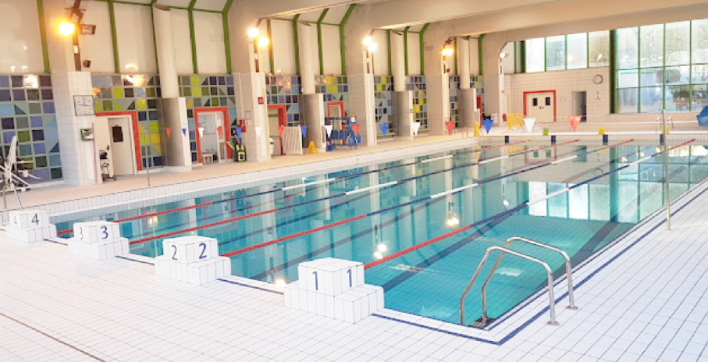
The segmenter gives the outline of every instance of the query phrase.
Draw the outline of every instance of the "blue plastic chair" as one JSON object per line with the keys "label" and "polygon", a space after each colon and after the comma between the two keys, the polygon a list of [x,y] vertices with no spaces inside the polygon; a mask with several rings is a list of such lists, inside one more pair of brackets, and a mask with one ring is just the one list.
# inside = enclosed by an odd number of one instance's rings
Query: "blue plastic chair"
{"label": "blue plastic chair", "polygon": [[697,119],[700,126],[708,126],[708,106],[705,106],[701,113],[697,115]]}

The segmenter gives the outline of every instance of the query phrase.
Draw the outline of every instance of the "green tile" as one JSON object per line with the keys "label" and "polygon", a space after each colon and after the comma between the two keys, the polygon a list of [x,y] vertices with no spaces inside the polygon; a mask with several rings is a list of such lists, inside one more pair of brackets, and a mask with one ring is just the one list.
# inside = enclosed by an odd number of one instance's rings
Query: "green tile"
{"label": "green tile", "polygon": [[35,158],[35,164],[37,168],[43,168],[48,166],[47,157],[45,156],[40,156]]}
{"label": "green tile", "polygon": [[30,131],[19,131],[18,133],[17,131],[18,141],[19,143],[23,143],[30,142],[31,138],[30,135]]}
{"label": "green tile", "polygon": [[16,129],[26,129],[30,128],[29,124],[29,120],[28,117],[16,117],[15,121],[16,127]]}
{"label": "green tile", "polygon": [[113,98],[120,99],[120,98],[124,98],[124,89],[122,88],[113,88],[112,94]]}
{"label": "green tile", "polygon": [[113,111],[113,102],[109,100],[106,100],[102,102],[103,104],[103,111],[109,112],[107,111]]}

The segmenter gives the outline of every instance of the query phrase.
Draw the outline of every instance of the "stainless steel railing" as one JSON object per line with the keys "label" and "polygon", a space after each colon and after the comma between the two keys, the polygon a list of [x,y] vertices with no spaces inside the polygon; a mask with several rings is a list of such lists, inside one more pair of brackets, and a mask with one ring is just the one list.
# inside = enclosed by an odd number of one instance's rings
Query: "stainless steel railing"
{"label": "stainless steel railing", "polygon": [[548,264],[536,258],[512,250],[507,247],[513,242],[517,240],[548,249],[559,253],[565,260],[568,283],[569,304],[568,309],[577,309],[574,299],[572,276],[572,267],[570,259],[565,252],[560,249],[529,239],[520,237],[513,237],[508,239],[504,247],[496,246],[489,247],[462,295],[460,299],[460,306],[461,324],[466,326],[465,319],[464,302],[472,286],[477,278],[489,255],[492,251],[497,250],[501,252],[486,279],[482,287],[481,293],[483,312],[481,319],[481,324],[485,326],[489,319],[487,312],[487,308],[486,289],[493,275],[506,253],[508,253],[539,264],[546,269],[548,278],[549,296],[550,325],[558,325],[555,314],[555,301],[553,289],[553,280],[552,271]]}

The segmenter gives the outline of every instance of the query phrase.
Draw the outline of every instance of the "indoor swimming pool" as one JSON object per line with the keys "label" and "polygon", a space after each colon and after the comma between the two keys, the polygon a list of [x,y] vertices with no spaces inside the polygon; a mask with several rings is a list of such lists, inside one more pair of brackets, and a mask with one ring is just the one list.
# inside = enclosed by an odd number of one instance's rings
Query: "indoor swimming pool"
{"label": "indoor swimming pool", "polygon": [[[73,222],[100,219],[119,222],[122,235],[131,241],[131,253],[154,257],[162,253],[161,243],[164,238],[198,234],[219,240],[219,253],[232,259],[232,274],[271,283],[287,283],[297,280],[297,267],[300,262],[327,257],[359,261],[366,265],[366,283],[384,287],[387,308],[458,324],[460,319],[458,300],[488,246],[503,245],[509,237],[522,236],[563,249],[577,265],[662,207],[665,199],[662,148],[629,139],[601,143],[564,140],[556,143],[535,141],[487,142],[474,147],[269,184],[141,208],[97,214],[91,217],[57,222],[61,237],[70,237]],[[497,318],[547,285],[545,271],[534,263],[506,256],[496,271],[488,289],[489,317]],[[674,199],[708,177],[708,152],[697,141],[672,141],[669,151],[670,196]],[[548,262],[557,277],[564,273],[564,261],[558,254],[520,243],[511,248]],[[469,323],[481,315],[480,290],[482,282],[476,283],[465,303]],[[480,275],[486,276],[493,264],[489,262]]]}

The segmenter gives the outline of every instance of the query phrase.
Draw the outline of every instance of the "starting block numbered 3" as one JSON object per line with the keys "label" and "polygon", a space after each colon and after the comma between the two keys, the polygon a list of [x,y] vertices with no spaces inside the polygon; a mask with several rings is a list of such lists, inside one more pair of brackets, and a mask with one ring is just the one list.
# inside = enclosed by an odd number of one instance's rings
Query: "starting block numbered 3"
{"label": "starting block numbered 3", "polygon": [[96,260],[102,260],[115,257],[115,256],[129,254],[130,252],[128,239],[120,237],[120,229],[118,223],[104,221],[75,223],[73,227],[74,237],[69,240],[69,248],[70,254],[90,258]]}
{"label": "starting block numbered 3", "polygon": [[57,233],[55,225],[50,224],[48,213],[44,211],[34,210],[23,210],[19,211],[10,211],[10,222],[6,227],[7,238],[12,240],[30,243],[42,241],[48,238],[56,237]]}
{"label": "starting block numbered 3", "polygon": [[298,268],[299,280],[287,285],[284,292],[286,306],[311,313],[351,323],[356,323],[362,319],[384,308],[384,293],[382,287],[364,284],[364,270],[363,263],[331,258],[325,258],[299,264]]}
{"label": "starting block numbered 3", "polygon": [[156,275],[199,285],[203,285],[216,280],[225,276],[231,275],[231,262],[229,258],[219,256],[218,249],[218,243],[216,239],[199,236],[185,236],[163,240],[163,255],[155,258],[155,269]]}

